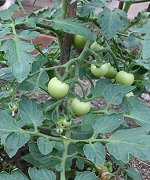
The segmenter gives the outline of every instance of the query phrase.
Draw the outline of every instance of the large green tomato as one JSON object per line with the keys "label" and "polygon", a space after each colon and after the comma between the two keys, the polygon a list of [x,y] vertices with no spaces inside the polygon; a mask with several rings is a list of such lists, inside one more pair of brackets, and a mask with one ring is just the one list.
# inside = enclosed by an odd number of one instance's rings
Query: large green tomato
{"label": "large green tomato", "polygon": [[99,52],[102,48],[97,42],[94,42],[90,47],[91,50],[95,52]]}
{"label": "large green tomato", "polygon": [[134,81],[134,75],[132,73],[128,73],[124,71],[119,71],[121,72],[118,72],[115,79],[117,83],[125,85],[132,85]]}
{"label": "large green tomato", "polygon": [[106,78],[110,78],[111,79],[115,78],[116,74],[117,74],[117,70],[112,66],[110,65],[112,64],[108,63],[109,64],[107,73],[105,75]]}
{"label": "large green tomato", "polygon": [[73,38],[73,46],[76,48],[81,48],[79,49],[84,48],[85,45],[87,40],[86,38],[80,35],[74,35]]}
{"label": "large green tomato", "polygon": [[106,63],[102,65],[98,68],[99,67],[97,67],[93,64],[91,64],[91,72],[94,76],[99,77],[103,76],[107,73],[108,69],[108,63]]}
{"label": "large green tomato", "polygon": [[74,99],[73,99],[71,103],[71,107],[73,111],[75,114],[75,115],[80,116],[87,114],[90,110],[91,106],[91,103],[89,102],[82,102],[78,99],[76,98]]}
{"label": "large green tomato", "polygon": [[60,81],[60,80],[57,79],[57,77],[55,77],[51,79],[48,84],[48,91],[53,98],[61,98],[65,96],[68,92],[69,88],[69,85],[65,83]]}

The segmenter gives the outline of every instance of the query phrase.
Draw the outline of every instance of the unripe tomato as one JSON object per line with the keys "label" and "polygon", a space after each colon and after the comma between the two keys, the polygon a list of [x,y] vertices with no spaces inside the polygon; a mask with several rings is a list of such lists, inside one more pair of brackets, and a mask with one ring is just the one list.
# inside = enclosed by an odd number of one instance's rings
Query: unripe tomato
{"label": "unripe tomato", "polygon": [[63,132],[63,128],[59,127],[56,129],[56,131],[58,134],[62,134]]}
{"label": "unripe tomato", "polygon": [[57,79],[57,77],[55,77],[51,79],[48,84],[48,91],[53,98],[61,98],[65,96],[68,92],[69,88],[69,85],[65,83],[60,81],[60,80]]}
{"label": "unripe tomato", "polygon": [[67,120],[68,119],[63,118],[62,119],[58,121],[58,125],[61,127],[70,127],[72,122]]}
{"label": "unripe tomato", "polygon": [[107,73],[108,69],[108,63],[106,63],[102,65],[98,68],[93,64],[91,64],[91,71],[94,76],[99,77],[103,76]]}
{"label": "unripe tomato", "polygon": [[108,70],[106,74],[105,75],[106,78],[110,78],[111,79],[115,78],[116,74],[117,74],[117,70],[112,66],[111,65],[109,62]]}
{"label": "unripe tomato", "polygon": [[94,42],[90,47],[91,50],[95,52],[99,52],[102,48],[97,42]]}
{"label": "unripe tomato", "polygon": [[128,73],[124,71],[119,71],[121,72],[118,72],[115,79],[117,83],[125,85],[132,85],[134,81],[134,75],[132,73]]}
{"label": "unripe tomato", "polygon": [[82,102],[78,99],[76,97],[73,101],[72,99],[71,106],[71,107],[73,111],[75,114],[75,115],[80,116],[87,114],[90,110],[91,106],[91,103],[89,102]]}
{"label": "unripe tomato", "polygon": [[87,40],[86,38],[80,35],[74,35],[73,38],[73,46],[76,48],[84,48],[85,45]]}
{"label": "unripe tomato", "polygon": [[12,103],[14,104],[10,103],[9,105],[9,109],[12,111],[17,111],[18,109],[18,104],[16,103]]}

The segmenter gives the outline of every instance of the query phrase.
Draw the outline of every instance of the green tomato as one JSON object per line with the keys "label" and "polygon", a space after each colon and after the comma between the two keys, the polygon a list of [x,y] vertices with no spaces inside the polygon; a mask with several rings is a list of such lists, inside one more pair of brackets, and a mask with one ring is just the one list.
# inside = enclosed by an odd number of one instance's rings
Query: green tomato
{"label": "green tomato", "polygon": [[120,84],[127,85],[132,85],[134,81],[134,75],[132,73],[128,73],[124,71],[119,71],[121,72],[118,72],[115,78],[116,82]]}
{"label": "green tomato", "polygon": [[99,52],[103,47],[102,47],[96,42],[94,42],[90,47],[91,50],[95,52]]}
{"label": "green tomato", "polygon": [[82,102],[78,99],[76,98],[74,99],[73,99],[71,103],[71,107],[73,111],[75,114],[75,115],[80,116],[87,114],[90,110],[91,106],[91,103],[89,102]]}
{"label": "green tomato", "polygon": [[115,78],[116,74],[117,74],[117,70],[112,66],[111,67],[110,63],[107,64],[109,64],[107,74],[106,72],[105,77],[111,79]]}
{"label": "green tomato", "polygon": [[56,131],[58,134],[62,134],[63,132],[63,128],[59,127],[56,129]]}
{"label": "green tomato", "polygon": [[58,125],[61,127],[70,127],[72,123],[73,122],[66,120],[68,119],[63,118],[62,119],[58,121]]}
{"label": "green tomato", "polygon": [[48,91],[53,98],[63,98],[68,93],[69,89],[69,85],[65,83],[60,81],[60,80],[57,79],[57,77],[55,77],[51,79],[48,84]]}
{"label": "green tomato", "polygon": [[10,103],[9,105],[9,109],[12,111],[17,111],[18,109],[18,104],[16,103],[12,103],[14,104]]}
{"label": "green tomato", "polygon": [[94,76],[99,77],[103,76],[107,73],[108,69],[108,63],[106,63],[102,65],[98,68],[99,67],[97,67],[93,64],[91,64],[91,72]]}
{"label": "green tomato", "polygon": [[80,35],[74,35],[73,38],[73,46],[76,48],[80,48],[80,49],[84,48],[85,45],[87,40],[86,38]]}

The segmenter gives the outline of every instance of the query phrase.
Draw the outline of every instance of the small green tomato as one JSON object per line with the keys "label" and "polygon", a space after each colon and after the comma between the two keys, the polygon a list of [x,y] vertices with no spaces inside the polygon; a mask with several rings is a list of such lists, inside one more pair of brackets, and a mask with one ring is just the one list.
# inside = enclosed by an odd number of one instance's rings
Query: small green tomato
{"label": "small green tomato", "polygon": [[94,76],[98,77],[102,77],[103,76],[107,73],[108,69],[108,63],[106,63],[102,65],[98,68],[99,67],[97,67],[93,64],[91,64],[91,72]]}
{"label": "small green tomato", "polygon": [[67,94],[69,90],[69,85],[65,83],[60,81],[60,80],[57,79],[57,77],[55,77],[51,79],[48,84],[48,91],[53,98],[62,98],[67,95]]}
{"label": "small green tomato", "polygon": [[81,116],[86,114],[90,111],[91,105],[91,103],[89,102],[83,102],[76,98],[72,100],[71,105],[72,111],[76,114],[74,115]]}

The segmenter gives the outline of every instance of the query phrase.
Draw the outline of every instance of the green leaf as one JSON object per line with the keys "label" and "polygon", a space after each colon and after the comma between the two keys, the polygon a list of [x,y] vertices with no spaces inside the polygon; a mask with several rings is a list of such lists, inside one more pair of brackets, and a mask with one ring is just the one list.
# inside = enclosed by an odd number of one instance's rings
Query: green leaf
{"label": "green leaf", "polygon": [[131,156],[131,155],[143,160],[150,160],[150,155],[149,151],[150,147],[150,129],[146,128],[134,128],[132,129],[124,130],[120,130],[114,133],[109,139],[110,142],[106,145],[107,147],[108,152],[118,160],[120,160],[124,163],[127,163],[129,160]]}
{"label": "green leaf", "polygon": [[44,180],[42,179],[47,180],[56,180],[56,176],[53,171],[47,169],[43,169],[29,168],[28,172],[31,179],[34,180]]}
{"label": "green leaf", "polygon": [[37,127],[37,126],[41,125],[44,119],[43,112],[39,104],[36,103],[36,102],[25,97],[22,97],[22,98],[19,104],[19,110],[21,117],[21,119],[25,122],[29,124],[33,124],[36,129]]}
{"label": "green leaf", "polygon": [[15,5],[10,6],[8,9],[1,11],[0,12],[0,19],[5,20],[10,20],[12,15],[13,15],[15,11],[17,11],[19,7],[15,4]]}
{"label": "green leaf", "polygon": [[52,25],[55,30],[62,30],[64,32],[71,34],[77,34],[83,36],[88,39],[92,41],[95,41],[96,40],[96,36],[95,34],[91,32],[91,30],[86,27],[86,24],[82,24],[84,23],[75,19],[65,19],[63,20],[54,20],[52,21]]}
{"label": "green leaf", "polygon": [[1,68],[0,71],[0,79],[3,80],[9,81],[13,81],[15,78],[10,67],[5,67],[7,68]]}
{"label": "green leaf", "polygon": [[128,176],[133,180],[136,180],[134,179],[138,180],[142,180],[142,176],[141,175],[136,169],[129,167],[126,171]]}
{"label": "green leaf", "polygon": [[85,144],[83,148],[84,154],[88,160],[92,161],[95,165],[102,165],[104,164],[106,155],[105,150],[102,144],[98,142],[97,142],[93,144],[89,143],[91,144]]}
{"label": "green leaf", "polygon": [[2,91],[4,92],[0,92],[0,99],[9,97],[9,95],[7,91]]}
{"label": "green leaf", "polygon": [[129,92],[133,90],[136,87],[124,85],[113,84],[108,85],[105,89],[104,94],[104,98],[107,102],[109,104],[119,105],[122,101],[123,97]]}
{"label": "green leaf", "polygon": [[89,14],[94,12],[98,9],[99,9],[105,6],[106,5],[106,1],[104,0],[91,0],[89,3],[89,1],[81,6],[80,12],[79,10],[80,15],[84,16],[88,16]]}
{"label": "green leaf", "polygon": [[30,71],[30,67],[32,62],[34,61],[34,57],[27,53],[34,51],[34,46],[30,44],[29,43],[24,41],[21,41],[17,38],[13,38],[15,39],[10,39],[6,40],[0,48],[0,51],[5,51],[5,57],[9,62],[11,68],[14,75],[18,81],[18,82],[22,82],[25,78],[26,79]]}
{"label": "green leaf", "polygon": [[48,112],[46,111],[50,111],[57,107],[62,101],[63,100],[51,99],[49,100],[43,104],[43,111]]}
{"label": "green leaf", "polygon": [[[143,46],[142,51],[142,56],[144,60],[150,59],[150,51],[149,53],[150,47],[150,33],[149,33],[145,35],[144,38]],[[150,26],[149,27],[150,29]]]}
{"label": "green leaf", "polygon": [[128,117],[129,117],[135,120],[139,125],[146,126],[150,126],[150,110],[148,106],[141,100],[136,97],[129,97],[131,98],[126,98],[121,105],[122,111],[124,111]]}
{"label": "green leaf", "polygon": [[8,134],[12,132],[23,133],[24,131],[18,126],[17,125],[15,119],[10,116],[6,111],[0,111],[0,135],[3,134]]}
{"label": "green leaf", "polygon": [[101,79],[96,82],[96,86],[91,88],[92,95],[95,97],[103,97],[105,90],[106,87],[110,84],[112,84],[111,80],[105,79]]}
{"label": "green leaf", "polygon": [[10,173],[12,174],[5,173],[7,172],[1,172],[0,175],[0,180],[17,180],[15,179],[22,180],[30,180],[19,170],[14,170]]}
{"label": "green leaf", "polygon": [[19,37],[25,40],[30,40],[35,39],[38,35],[39,37],[40,33],[36,31],[23,30],[23,32],[22,30],[19,34]]}
{"label": "green leaf", "polygon": [[95,134],[101,133],[100,134],[108,133],[114,130],[118,127],[123,123],[123,115],[121,114],[111,114],[113,115],[98,116],[95,121],[92,127],[93,127],[94,131],[94,135]]}
{"label": "green leaf", "polygon": [[146,60],[142,59],[137,59],[135,62],[139,65],[144,67],[145,69],[150,70],[150,59],[148,60],[147,58]]}
{"label": "green leaf", "polygon": [[50,153],[53,149],[55,146],[55,142],[53,141],[49,141],[49,140],[42,137],[40,137],[37,139],[37,143],[39,151],[44,155],[46,155]]}
{"label": "green leaf", "polygon": [[[41,86],[44,89],[48,88],[44,86],[46,85],[45,84],[49,81],[49,77],[47,73],[44,71],[42,72],[40,74],[40,72],[36,74],[32,77],[26,80],[21,83],[20,83],[18,87],[20,91],[32,91],[33,93],[38,91]],[[32,68],[31,73],[36,73],[34,72],[40,71],[40,70],[43,66],[44,65],[40,65],[39,60],[38,58],[37,61],[36,61],[32,64]]]}
{"label": "green leaf", "polygon": [[117,33],[122,28],[127,25],[127,16],[125,12],[118,9],[115,9],[111,11],[109,8],[104,8],[103,12],[100,13],[98,17],[98,20],[97,20],[101,27],[104,34],[107,39],[110,39],[114,37]]}
{"label": "green leaf", "polygon": [[97,115],[90,113],[88,114],[83,116],[81,120],[80,127],[81,125],[81,130],[84,131],[92,131],[92,125],[95,121],[95,120],[97,117]]}
{"label": "green leaf", "polygon": [[5,28],[3,28],[0,32],[0,38],[4,37],[6,35],[11,34],[11,32],[9,28],[7,27]]}
{"label": "green leaf", "polygon": [[98,179],[94,173],[89,171],[85,171],[81,172],[78,172],[76,178],[75,176],[75,180],[86,180],[84,179],[89,180],[98,180]]}
{"label": "green leaf", "polygon": [[5,142],[8,148],[15,149],[15,150],[20,148],[28,142],[30,138],[30,135],[26,133],[20,133],[18,134],[14,132],[11,133],[6,137]]}
{"label": "green leaf", "polygon": [[76,166],[79,168],[77,169],[83,170],[84,168],[84,161],[81,159],[77,159],[76,162]]}

